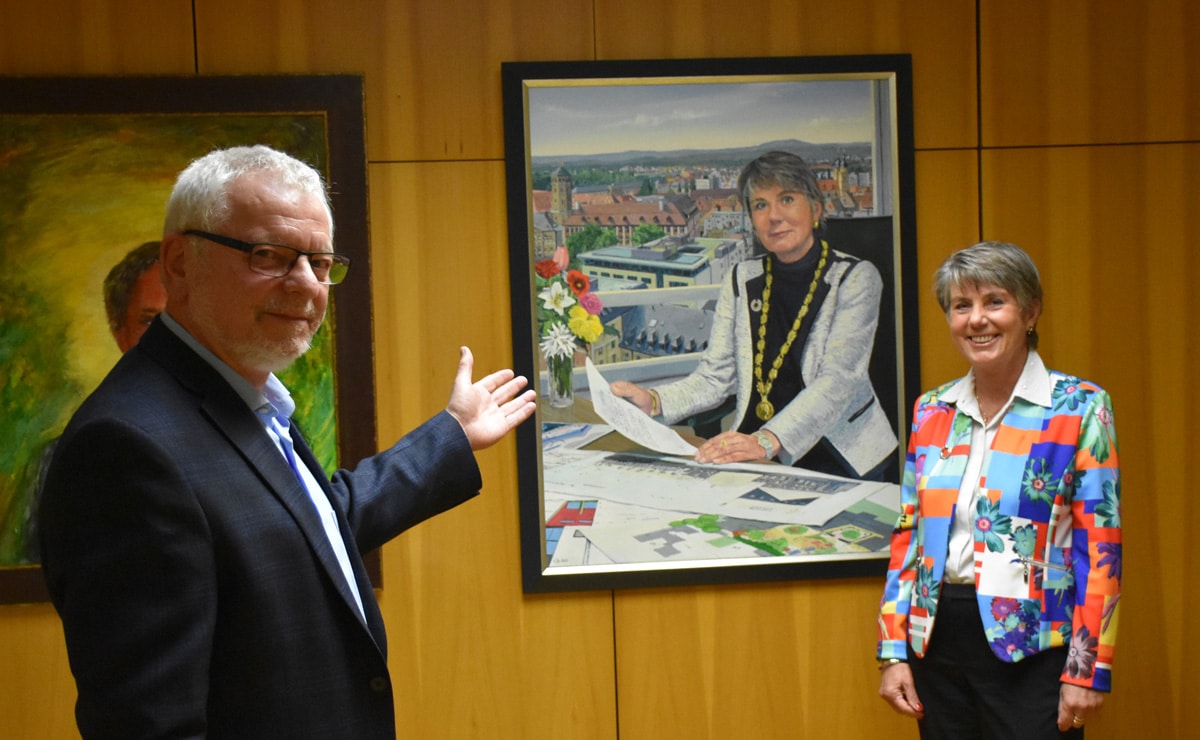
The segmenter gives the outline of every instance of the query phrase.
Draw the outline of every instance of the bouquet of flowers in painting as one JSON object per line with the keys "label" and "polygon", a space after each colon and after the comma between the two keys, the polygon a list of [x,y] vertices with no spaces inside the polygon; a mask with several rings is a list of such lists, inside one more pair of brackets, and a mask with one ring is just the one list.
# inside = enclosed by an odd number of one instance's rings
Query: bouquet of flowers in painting
{"label": "bouquet of flowers in painting", "polygon": [[569,269],[565,248],[560,248],[553,258],[539,261],[535,264],[539,347],[548,371],[549,400],[550,406],[563,407],[573,404],[572,376],[576,351],[587,347],[604,333],[605,328],[598,317],[603,307],[600,298],[590,291],[590,279],[579,270]]}

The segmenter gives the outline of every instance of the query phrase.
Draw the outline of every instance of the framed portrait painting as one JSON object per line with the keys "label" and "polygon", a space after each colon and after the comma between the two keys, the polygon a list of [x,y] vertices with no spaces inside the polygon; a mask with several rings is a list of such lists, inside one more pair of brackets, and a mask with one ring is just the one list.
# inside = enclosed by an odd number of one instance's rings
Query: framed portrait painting
{"label": "framed portrait painting", "polygon": [[[47,597],[40,573],[36,510],[41,480],[55,443],[73,412],[127,348],[105,305],[127,309],[134,321],[149,321],[163,306],[140,305],[130,289],[155,256],[167,200],[177,174],[193,160],[217,148],[261,143],[294,155],[324,173],[331,195],[338,249],[354,263],[346,282],[331,292],[330,309],[309,353],[279,375],[297,399],[296,419],[325,469],[332,471],[341,459],[358,459],[375,452],[373,373],[362,80],[356,75],[315,76],[155,77],[0,77],[0,254],[9,268],[0,273],[0,353],[5,368],[0,429],[0,603],[44,601]],[[378,554],[368,564],[379,585]]]}
{"label": "framed portrait painting", "polygon": [[873,56],[506,63],[502,68],[515,369],[535,380],[539,393],[537,421],[517,430],[522,583],[529,592],[882,575],[899,509],[899,480],[911,405],[919,391],[915,272],[911,63],[907,55]]}

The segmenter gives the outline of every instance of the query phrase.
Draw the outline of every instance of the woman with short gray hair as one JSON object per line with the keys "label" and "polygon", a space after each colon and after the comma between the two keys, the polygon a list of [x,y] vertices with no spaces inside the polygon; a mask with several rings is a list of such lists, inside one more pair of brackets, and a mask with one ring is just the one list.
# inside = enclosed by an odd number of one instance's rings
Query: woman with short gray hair
{"label": "woman with short gray hair", "polygon": [[789,465],[850,478],[896,481],[898,438],[874,391],[868,371],[874,343],[883,285],[878,269],[870,262],[836,250],[821,236],[825,203],[815,175],[799,155],[773,150],[751,161],[739,175],[738,188],[752,224],[754,245],[762,253],[737,264],[722,287],[708,344],[695,371],[683,379],[648,390],[625,380],[612,383],[613,392],[667,423],[675,423],[701,411],[717,407],[731,394],[737,399],[731,427],[701,444],[694,458],[699,462],[723,463],[775,459]]}
{"label": "woman with short gray hair", "polygon": [[1082,726],[1098,712],[1111,685],[1120,592],[1122,552],[1119,466],[1111,400],[1100,385],[1047,368],[1036,350],[1043,295],[1037,267],[1023,249],[1006,242],[983,242],[951,254],[935,272],[935,294],[948,322],[951,338],[971,368],[964,377],[924,393],[915,405],[901,492],[901,516],[892,535],[890,563],[880,607],[877,658],[882,673],[879,694],[895,711],[917,719],[923,740],[1017,737],[1033,740],[1082,737]]}

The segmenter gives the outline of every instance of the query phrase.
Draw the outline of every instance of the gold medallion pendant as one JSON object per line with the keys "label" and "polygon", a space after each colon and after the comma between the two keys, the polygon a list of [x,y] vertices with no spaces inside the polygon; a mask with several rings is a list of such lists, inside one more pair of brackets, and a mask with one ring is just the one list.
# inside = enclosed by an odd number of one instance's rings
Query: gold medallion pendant
{"label": "gold medallion pendant", "polygon": [[769,370],[765,381],[763,377],[764,352],[766,348],[767,322],[770,315],[770,301],[773,285],[772,260],[768,257],[765,262],[765,282],[761,300],[761,312],[753,368],[757,388],[761,401],[756,407],[755,411],[758,418],[764,422],[770,420],[775,414],[774,405],[767,400],[784,360],[796,338],[812,302],[821,276],[826,264],[829,249],[826,241],[822,240],[820,258],[806,296],[780,350]]}

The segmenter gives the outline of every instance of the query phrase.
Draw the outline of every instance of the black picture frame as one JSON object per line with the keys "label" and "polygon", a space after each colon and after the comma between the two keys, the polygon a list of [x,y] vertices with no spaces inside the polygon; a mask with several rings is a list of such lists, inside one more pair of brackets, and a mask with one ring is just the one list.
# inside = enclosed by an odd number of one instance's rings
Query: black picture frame
{"label": "black picture frame", "polygon": [[[325,328],[332,333],[333,420],[328,465],[361,459],[376,452],[370,257],[368,227],[363,82],[361,75],[327,75],[19,77],[0,78],[0,149],[9,155],[53,144],[57,135],[71,138],[73,154],[88,149],[77,140],[88,135],[74,130],[75,125],[103,130],[107,149],[122,136],[128,136],[132,146],[154,139],[157,131],[180,145],[172,150],[169,169],[164,161],[145,168],[161,187],[161,201],[156,204],[158,230],[147,239],[160,237],[163,212],[176,173],[190,161],[215,148],[262,143],[292,153],[324,172],[335,217],[337,250],[353,259],[348,280],[333,290]],[[0,565],[0,604],[41,602],[49,599],[37,564]],[[0,185],[10,197],[28,184],[21,180],[30,174],[0,167]],[[365,558],[374,584],[382,587],[381,559],[377,550]],[[107,233],[114,246],[140,241],[140,234]],[[106,195],[114,205],[122,203],[119,191]],[[0,253],[7,239],[15,239],[14,234],[0,234]],[[141,162],[137,153],[127,153],[125,161]],[[161,142],[154,152],[171,149]],[[15,462],[28,468],[30,460]]]}
{"label": "black picture frame", "polygon": [[[871,372],[877,395],[899,440],[893,484],[901,471],[912,405],[920,391],[916,279],[916,232],[914,203],[911,58],[904,54],[843,56],[503,63],[502,74],[515,372],[531,378],[541,394],[537,422],[517,429],[521,567],[524,591],[537,592],[729,583],[811,578],[878,577],[885,573],[891,524],[872,534],[883,546],[866,554],[723,558],[615,560],[592,566],[579,562],[560,568],[552,564],[548,548],[561,546],[563,532],[588,540],[583,528],[548,526],[561,511],[547,511],[544,430],[559,422],[581,421],[586,413],[576,405],[566,413],[547,404],[550,378],[539,343],[537,264],[590,223],[612,228],[618,249],[627,245],[637,223],[610,210],[579,205],[572,169],[602,181],[602,170],[648,173],[684,170],[731,172],[730,161],[744,164],[767,149],[792,147],[812,164],[822,164],[819,152],[836,153],[839,144],[861,163],[861,138],[829,142],[829,146],[805,146],[806,120],[842,112],[833,108],[842,87],[858,95],[864,84],[871,116],[869,146],[871,206],[861,187],[846,218],[828,218],[823,235],[833,246],[877,263],[884,281]],[[754,107],[737,110],[737,116],[715,116],[709,132],[728,126],[729,144],[690,144],[694,128],[686,121],[704,118],[716,108],[758,98],[770,86],[783,86],[809,102],[795,107],[795,134],[747,141],[740,138],[742,122],[756,117]],[[664,139],[647,127],[637,132],[631,123],[672,119]],[[592,196],[617,202],[629,196],[612,174],[608,195]],[[577,365],[569,374],[576,389],[587,386],[587,374]],[[646,181],[641,192],[653,200],[660,185]],[[608,140],[599,127],[612,131],[623,125],[628,133]],[[687,233],[686,215],[665,228]],[[551,115],[565,110],[576,115],[554,119]],[[598,292],[606,301],[628,299]],[[716,248],[709,248],[708,261],[716,263]],[[781,118],[778,108],[762,115]],[[899,486],[887,493],[898,501]],[[597,267],[591,277],[604,282]],[[688,187],[699,189],[695,176]]]}

